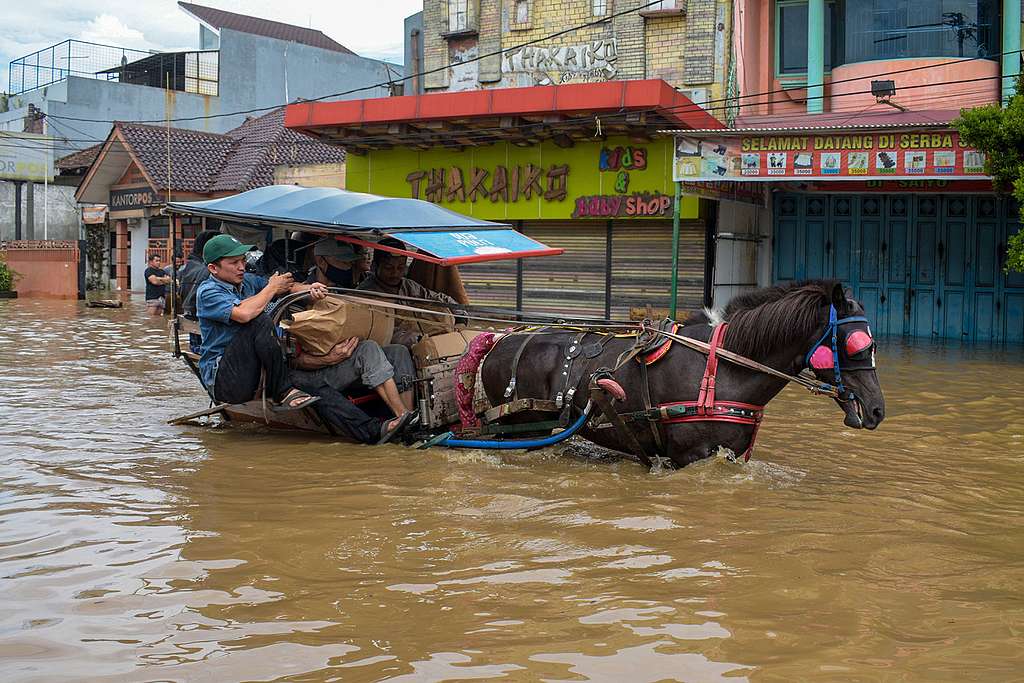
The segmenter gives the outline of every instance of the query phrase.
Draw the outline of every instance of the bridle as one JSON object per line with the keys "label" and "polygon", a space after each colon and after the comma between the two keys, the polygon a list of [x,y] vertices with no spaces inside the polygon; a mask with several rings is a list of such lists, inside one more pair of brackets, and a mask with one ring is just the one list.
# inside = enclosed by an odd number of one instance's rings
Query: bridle
{"label": "bridle", "polygon": [[[842,378],[842,369],[847,371],[876,369],[875,354],[876,345],[871,335],[866,316],[851,316],[840,319],[834,304],[830,304],[829,313],[829,321],[822,336],[805,355],[803,366],[817,372],[824,372],[831,368],[833,375],[833,386],[837,392],[837,400],[845,402],[856,399],[854,392],[846,386]],[[865,329],[857,329],[844,335],[844,345],[839,345],[839,333],[842,326],[862,322]]]}

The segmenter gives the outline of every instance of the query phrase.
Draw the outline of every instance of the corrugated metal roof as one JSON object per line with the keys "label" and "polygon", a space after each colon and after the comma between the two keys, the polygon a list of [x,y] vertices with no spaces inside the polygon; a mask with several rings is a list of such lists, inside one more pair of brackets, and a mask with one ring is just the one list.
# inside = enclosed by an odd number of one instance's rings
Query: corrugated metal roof
{"label": "corrugated metal roof", "polygon": [[755,127],[720,129],[670,129],[658,130],[657,133],[693,136],[719,136],[762,134],[787,134],[811,131],[829,131],[838,132],[862,130],[892,130],[918,128],[945,129],[951,129],[950,124],[937,122],[927,123],[886,124],[852,124],[827,126]]}

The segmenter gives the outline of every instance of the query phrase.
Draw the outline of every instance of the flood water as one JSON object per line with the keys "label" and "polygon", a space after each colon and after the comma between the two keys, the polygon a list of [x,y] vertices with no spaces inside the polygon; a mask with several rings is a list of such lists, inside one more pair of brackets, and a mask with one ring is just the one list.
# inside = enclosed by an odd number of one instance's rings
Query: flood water
{"label": "flood water", "polygon": [[756,454],[745,467],[717,459],[668,474],[650,475],[634,463],[590,460],[579,449],[507,454],[355,447],[320,438],[254,429],[171,427],[164,421],[207,405],[196,381],[168,354],[164,321],[145,317],[139,301],[122,310],[86,309],[80,302],[0,301],[0,679],[7,681],[289,680],[400,681],[1006,681],[1024,680],[1024,350],[886,343],[878,355],[889,415],[877,433],[848,430],[836,405],[791,387],[770,405]]}

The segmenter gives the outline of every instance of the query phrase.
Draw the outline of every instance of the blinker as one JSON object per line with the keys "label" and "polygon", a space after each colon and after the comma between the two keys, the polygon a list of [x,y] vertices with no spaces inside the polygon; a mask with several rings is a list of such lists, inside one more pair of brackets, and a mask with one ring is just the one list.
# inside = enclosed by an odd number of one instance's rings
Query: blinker
{"label": "blinker", "polygon": [[848,356],[854,356],[870,347],[873,342],[870,336],[865,332],[861,330],[855,330],[848,335],[846,339],[846,352]]}
{"label": "blinker", "polygon": [[830,348],[823,346],[818,346],[812,354],[810,360],[811,367],[818,370],[830,369],[834,367],[833,354]]}

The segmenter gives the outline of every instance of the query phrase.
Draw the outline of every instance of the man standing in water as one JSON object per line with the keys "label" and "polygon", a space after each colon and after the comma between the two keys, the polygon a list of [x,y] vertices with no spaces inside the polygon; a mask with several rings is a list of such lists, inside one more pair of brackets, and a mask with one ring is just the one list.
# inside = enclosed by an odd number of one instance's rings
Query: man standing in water
{"label": "man standing in water", "polygon": [[151,253],[147,261],[147,267],[144,273],[146,285],[145,293],[146,309],[150,315],[163,315],[165,304],[166,285],[171,282],[171,278],[161,267],[161,257],[156,253]]}

